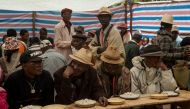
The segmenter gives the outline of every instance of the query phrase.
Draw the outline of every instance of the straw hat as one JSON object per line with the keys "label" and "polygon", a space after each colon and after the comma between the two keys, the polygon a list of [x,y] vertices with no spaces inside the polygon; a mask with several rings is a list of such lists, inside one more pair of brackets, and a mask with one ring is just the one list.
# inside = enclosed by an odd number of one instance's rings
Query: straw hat
{"label": "straw hat", "polygon": [[92,53],[89,49],[81,48],[80,50],[75,53],[71,55],[69,55],[71,58],[85,64],[91,65],[95,65],[92,63]]}
{"label": "straw hat", "polygon": [[161,22],[172,24],[173,24],[173,16],[168,14],[164,14],[166,15],[163,15]]}
{"label": "straw hat", "polygon": [[164,55],[159,46],[157,45],[149,45],[143,49],[143,52],[140,56],[146,57],[151,56],[164,56]]}
{"label": "straw hat", "polygon": [[14,50],[19,49],[19,41],[15,38],[17,37],[7,37],[5,40],[5,45],[4,49],[7,50]]}
{"label": "straw hat", "polygon": [[110,48],[107,48],[105,52],[102,53],[100,59],[105,62],[112,64],[120,64],[124,62],[124,59],[123,58],[117,49],[118,48],[112,47],[108,47]]}
{"label": "straw hat", "polygon": [[172,29],[171,31],[175,31],[179,33],[178,27],[175,25],[174,26],[173,24]]}
{"label": "straw hat", "polygon": [[112,15],[112,13],[109,8],[105,7],[104,7],[100,8],[100,9],[97,15],[97,16],[102,15],[106,15],[104,14],[111,15]]}

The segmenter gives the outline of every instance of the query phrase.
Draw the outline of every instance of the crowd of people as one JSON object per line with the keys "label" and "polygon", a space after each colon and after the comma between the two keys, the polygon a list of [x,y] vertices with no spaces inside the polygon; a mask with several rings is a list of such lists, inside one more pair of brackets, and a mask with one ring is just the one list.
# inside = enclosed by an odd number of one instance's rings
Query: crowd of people
{"label": "crowd of people", "polygon": [[[55,26],[55,35],[54,39],[48,37],[47,30],[46,28],[40,28],[39,37],[29,37],[29,32],[25,29],[20,30],[20,38],[18,38],[17,33],[14,29],[8,29],[6,34],[3,38],[3,43],[1,47],[0,74],[0,80],[1,84],[0,91],[0,109],[17,109],[29,105],[39,105],[43,106],[56,103],[57,104],[71,104],[78,100],[87,98],[95,100],[100,103],[101,106],[107,106],[108,102],[107,99],[114,96],[117,96],[126,92],[131,92],[139,94],[148,94],[159,93],[163,91],[177,91],[180,89],[189,90],[190,88],[189,77],[183,78],[188,80],[183,87],[179,85],[181,81],[177,80],[173,68],[177,63],[182,64],[188,67],[190,59],[190,37],[186,37],[180,42],[175,40],[179,37],[179,31],[174,24],[172,15],[167,14],[163,15],[161,22],[160,29],[155,37],[154,42],[150,43],[149,38],[143,35],[140,31],[136,31],[131,35],[127,29],[127,25],[123,24],[119,26],[114,25],[110,23],[113,13],[106,7],[102,7],[97,14],[97,17],[101,25],[100,29],[91,31],[86,35],[83,26],[74,27],[70,21],[72,14],[72,10],[67,8],[63,9],[61,13],[62,20]],[[153,105],[155,106],[137,107],[141,109],[162,109],[162,105]],[[179,105],[182,109],[186,104],[186,102],[173,105],[172,109]]]}

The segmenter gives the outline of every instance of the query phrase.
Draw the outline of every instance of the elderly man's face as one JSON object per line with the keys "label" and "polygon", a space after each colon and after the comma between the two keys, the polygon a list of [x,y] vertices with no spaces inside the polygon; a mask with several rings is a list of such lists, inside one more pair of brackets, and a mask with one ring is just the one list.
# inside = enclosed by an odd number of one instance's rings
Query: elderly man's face
{"label": "elderly man's face", "polygon": [[35,61],[31,61],[29,60],[28,62],[24,63],[23,67],[28,74],[34,76],[40,75],[42,72],[43,68],[42,65],[43,67],[42,60]]}
{"label": "elderly man's face", "polygon": [[67,11],[63,13],[62,12],[62,17],[64,21],[70,21],[72,13],[68,11]]}
{"label": "elderly man's face", "polygon": [[104,62],[103,61],[102,66],[105,72],[110,74],[111,75],[120,75],[122,70],[122,66],[118,64],[112,64]]}
{"label": "elderly man's face", "polygon": [[73,68],[74,72],[71,76],[78,76],[84,73],[86,70],[88,66],[88,65],[80,62],[76,60],[72,60],[71,64],[69,65]]}
{"label": "elderly man's face", "polygon": [[111,15],[107,14],[102,14],[104,15],[99,15],[98,17],[99,21],[101,24],[102,25],[109,25],[109,24],[111,20]]}

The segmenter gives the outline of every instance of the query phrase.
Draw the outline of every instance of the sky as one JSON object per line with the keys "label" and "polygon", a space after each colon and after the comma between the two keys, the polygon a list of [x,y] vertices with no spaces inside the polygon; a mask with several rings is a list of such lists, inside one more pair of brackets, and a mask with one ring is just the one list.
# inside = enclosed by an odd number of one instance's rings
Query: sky
{"label": "sky", "polygon": [[97,10],[103,6],[109,6],[115,3],[117,3],[122,1],[124,0],[0,0],[0,9],[13,10],[30,11],[59,11],[64,8],[69,8],[73,10],[74,11],[84,11]]}

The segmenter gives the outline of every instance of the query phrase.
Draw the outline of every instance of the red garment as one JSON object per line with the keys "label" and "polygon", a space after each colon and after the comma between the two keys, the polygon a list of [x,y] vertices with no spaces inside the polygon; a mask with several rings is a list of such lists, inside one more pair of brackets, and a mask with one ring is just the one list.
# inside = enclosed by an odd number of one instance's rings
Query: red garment
{"label": "red garment", "polygon": [[6,90],[1,87],[0,88],[0,109],[8,109],[8,104],[6,100],[7,100],[7,94]]}

